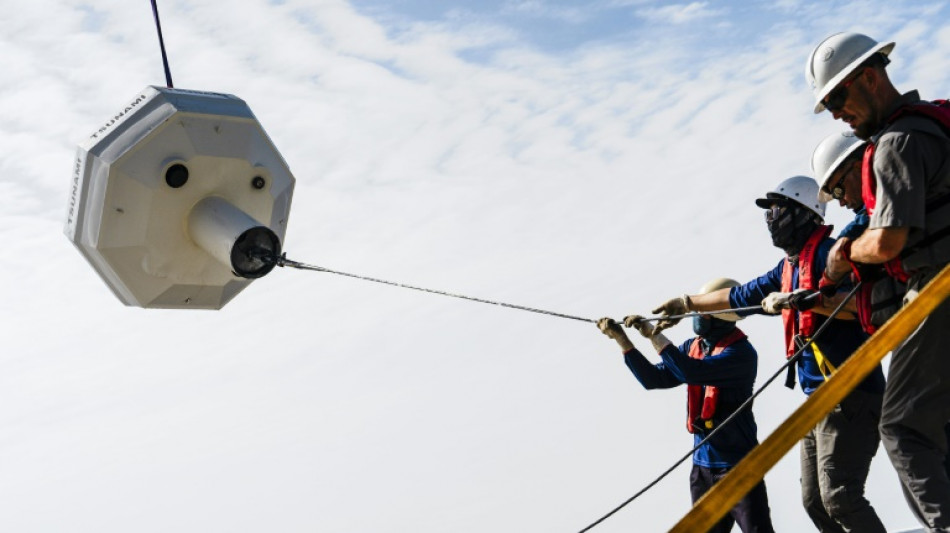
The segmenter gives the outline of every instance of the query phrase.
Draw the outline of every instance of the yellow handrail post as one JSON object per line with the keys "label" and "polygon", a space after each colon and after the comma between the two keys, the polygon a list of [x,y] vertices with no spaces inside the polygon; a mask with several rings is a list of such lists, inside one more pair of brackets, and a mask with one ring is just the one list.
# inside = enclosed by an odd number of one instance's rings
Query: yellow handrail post
{"label": "yellow handrail post", "polygon": [[713,526],[747,493],[764,478],[765,473],[769,470],[829,412],[855,388],[880,362],[884,357],[913,332],[926,317],[950,295],[950,265],[948,265],[908,304],[886,323],[857,350],[851,356],[825,384],[820,387],[771,434],[742,460],[720,481],[712,487],[669,532],[674,533],[693,533],[707,531]]}

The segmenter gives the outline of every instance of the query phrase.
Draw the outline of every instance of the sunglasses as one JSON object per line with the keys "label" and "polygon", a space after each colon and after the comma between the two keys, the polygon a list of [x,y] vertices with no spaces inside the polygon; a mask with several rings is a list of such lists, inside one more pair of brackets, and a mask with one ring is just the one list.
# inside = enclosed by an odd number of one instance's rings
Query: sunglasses
{"label": "sunglasses", "polygon": [[766,222],[771,222],[778,218],[784,211],[786,207],[785,203],[776,202],[771,204],[764,212]]}
{"label": "sunglasses", "polygon": [[842,200],[845,195],[845,190],[843,186],[843,178],[837,185],[830,190],[830,191],[826,189],[825,192],[829,194],[834,200]]}
{"label": "sunglasses", "polygon": [[865,67],[859,69],[853,76],[851,79],[842,83],[828,94],[822,103],[827,110],[831,112],[837,112],[843,107],[847,100],[849,95],[848,88],[859,78]]}
{"label": "sunglasses", "polygon": [[849,164],[846,170],[842,171],[839,178],[833,187],[824,187],[823,191],[835,200],[843,200],[846,192],[845,187],[845,182],[853,172],[860,172],[860,164],[856,161]]}

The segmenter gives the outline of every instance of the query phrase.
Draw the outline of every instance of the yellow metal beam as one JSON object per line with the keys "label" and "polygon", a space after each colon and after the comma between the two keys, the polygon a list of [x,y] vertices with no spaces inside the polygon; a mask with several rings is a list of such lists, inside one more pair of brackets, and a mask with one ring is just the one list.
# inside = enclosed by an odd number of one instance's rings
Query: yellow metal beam
{"label": "yellow metal beam", "polygon": [[669,532],[674,533],[693,533],[709,530],[747,493],[764,478],[765,473],[769,470],[829,412],[857,386],[877,365],[882,359],[917,328],[923,319],[950,295],[950,266],[946,266],[919,294],[916,298],[897,313],[852,355],[825,384],[820,387],[764,441],[754,449],[724,478],[711,488]]}

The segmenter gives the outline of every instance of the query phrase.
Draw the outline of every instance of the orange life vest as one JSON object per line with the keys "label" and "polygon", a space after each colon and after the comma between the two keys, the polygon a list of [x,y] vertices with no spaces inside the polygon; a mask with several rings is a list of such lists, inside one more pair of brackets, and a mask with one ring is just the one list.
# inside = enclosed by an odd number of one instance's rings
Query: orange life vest
{"label": "orange life vest", "polygon": [[[700,429],[712,429],[712,418],[715,412],[719,394],[718,386],[691,385],[687,386],[688,402],[688,409],[687,430],[691,433],[695,433],[697,429],[696,423],[701,423]],[[730,345],[748,338],[740,329],[736,328],[717,343],[708,355],[717,355]],[[688,354],[690,358],[701,360],[706,356],[702,348],[701,337],[695,337],[692,342]]]}
{"label": "orange life vest", "polygon": [[[816,291],[822,272],[814,273],[814,262],[817,250],[822,241],[829,236],[833,226],[821,225],[809,237],[798,255],[797,265],[798,271],[798,287]],[[797,335],[811,337],[815,330],[815,323],[813,311],[796,311],[792,309],[782,309],[782,315],[786,345],[786,358],[791,357],[798,350],[794,339]],[[793,288],[793,277],[795,266],[786,258],[783,266],[781,286],[781,292],[791,292]]]}

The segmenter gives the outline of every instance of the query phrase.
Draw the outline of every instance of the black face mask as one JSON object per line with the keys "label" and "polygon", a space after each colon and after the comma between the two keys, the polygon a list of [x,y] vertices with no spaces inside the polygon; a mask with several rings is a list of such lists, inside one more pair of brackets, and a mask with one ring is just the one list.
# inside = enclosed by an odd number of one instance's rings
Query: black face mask
{"label": "black face mask", "polygon": [[712,318],[708,316],[698,315],[693,317],[692,327],[695,334],[701,336],[705,336],[711,330],[712,326]]}
{"label": "black face mask", "polygon": [[786,204],[782,206],[773,206],[766,214],[766,219],[773,245],[785,251],[787,255],[792,256],[797,255],[809,237],[817,227],[818,223],[812,213],[804,208],[793,204]]}
{"label": "black face mask", "polygon": [[708,346],[712,346],[737,326],[734,322],[715,318],[708,315],[698,315],[693,317],[693,332],[707,340]]}

